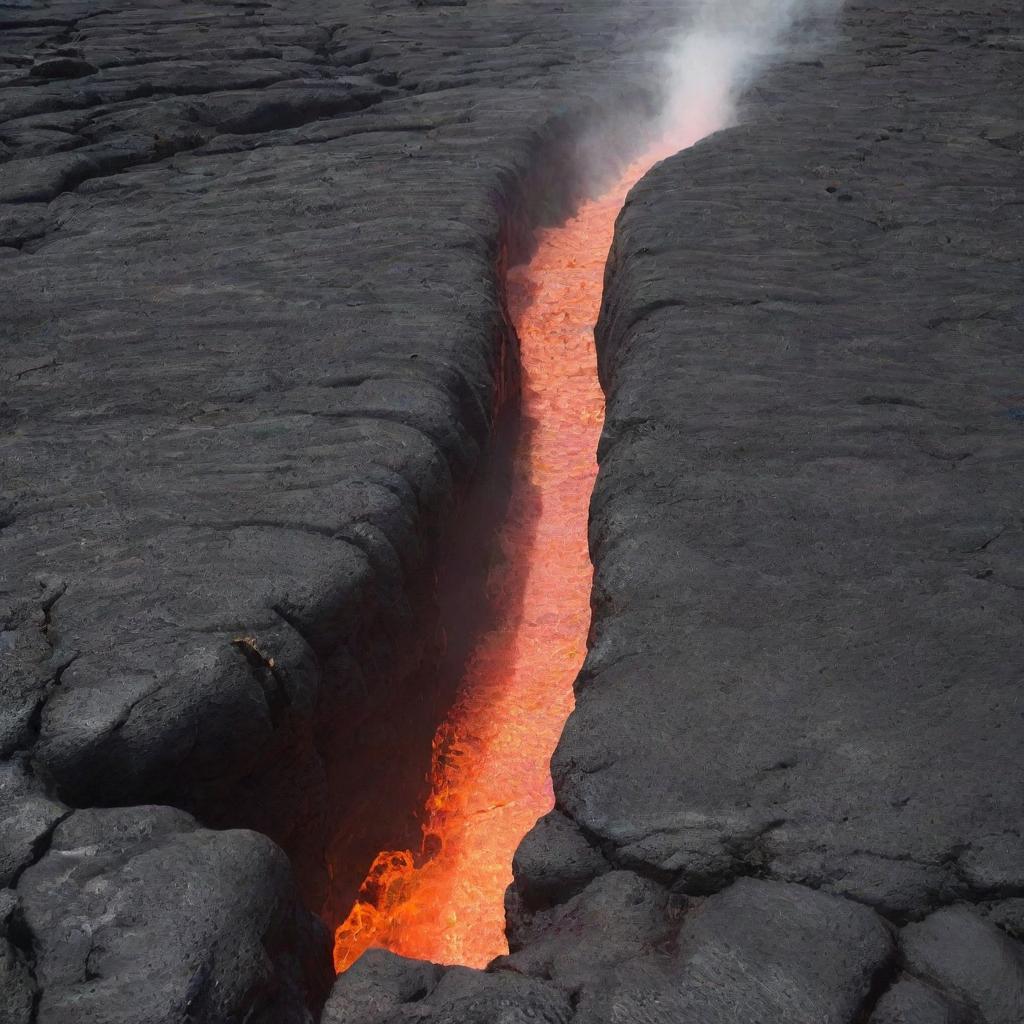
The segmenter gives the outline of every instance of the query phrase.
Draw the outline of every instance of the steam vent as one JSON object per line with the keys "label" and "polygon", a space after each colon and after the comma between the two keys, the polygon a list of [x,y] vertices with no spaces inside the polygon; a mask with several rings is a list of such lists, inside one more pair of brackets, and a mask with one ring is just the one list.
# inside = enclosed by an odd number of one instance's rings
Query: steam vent
{"label": "steam vent", "polygon": [[1024,8],[1007,0],[0,0],[0,1024],[1024,1024]]}

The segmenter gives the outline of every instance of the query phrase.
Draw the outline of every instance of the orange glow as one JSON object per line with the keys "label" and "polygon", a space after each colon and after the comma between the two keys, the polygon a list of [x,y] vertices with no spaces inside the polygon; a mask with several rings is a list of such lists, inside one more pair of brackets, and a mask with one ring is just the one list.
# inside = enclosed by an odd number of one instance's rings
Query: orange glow
{"label": "orange glow", "polygon": [[538,231],[536,252],[528,265],[511,269],[507,278],[509,307],[519,338],[523,377],[524,436],[516,454],[510,507],[497,539],[503,557],[487,583],[500,623],[477,642],[453,709],[433,740],[432,792],[425,808],[422,850],[380,852],[364,881],[358,902],[336,933],[335,966],[341,972],[370,946],[381,946],[408,957],[480,967],[506,951],[503,895],[512,878],[511,858],[522,837],[553,804],[549,761],[573,702],[572,684],[585,656],[592,572],[587,547],[588,507],[596,473],[595,454],[605,406],[597,377],[592,330],[599,311],[605,264],[617,215],[631,186],[659,159],[683,146],[659,146],[631,165],[603,195],[583,204],[576,216],[560,227]]}

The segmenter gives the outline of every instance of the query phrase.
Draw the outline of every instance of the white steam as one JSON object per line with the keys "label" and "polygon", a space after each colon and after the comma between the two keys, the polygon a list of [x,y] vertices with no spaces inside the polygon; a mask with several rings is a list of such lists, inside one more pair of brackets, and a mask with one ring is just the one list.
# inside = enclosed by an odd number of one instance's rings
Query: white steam
{"label": "white steam", "polygon": [[806,47],[819,40],[823,27],[831,23],[843,0],[702,0],[689,11],[664,57],[665,104],[659,123],[660,132],[677,148],[684,148],[706,135],[735,123],[738,99],[755,78],[769,66],[787,55],[795,46]]}

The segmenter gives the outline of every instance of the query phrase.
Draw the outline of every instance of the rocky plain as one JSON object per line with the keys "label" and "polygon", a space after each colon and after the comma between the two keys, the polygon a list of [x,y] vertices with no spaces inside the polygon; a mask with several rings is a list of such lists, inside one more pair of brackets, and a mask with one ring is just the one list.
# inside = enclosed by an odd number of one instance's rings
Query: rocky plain
{"label": "rocky plain", "polygon": [[659,102],[652,54],[686,10],[668,0],[550,4],[534,0],[257,0],[251,3],[21,0],[0,5],[0,374],[0,1017],[2,1024],[518,1022],[764,1024],[1020,1024],[1024,1019],[1024,642],[1022,263],[1024,256],[1024,14],[1000,0],[847,3],[813,48],[778,60],[747,87],[737,123],[657,166],[633,191],[618,222],[595,341],[608,410],[591,513],[594,618],[575,709],[551,765],[557,804],[520,845],[506,905],[510,951],[481,972],[370,952],[334,981],[328,927],[352,900],[385,818],[410,820],[443,694],[431,693],[437,561],[516,391],[515,343],[503,307],[503,268],[528,254],[532,229],[571,212],[601,152],[625,160],[634,126]]}

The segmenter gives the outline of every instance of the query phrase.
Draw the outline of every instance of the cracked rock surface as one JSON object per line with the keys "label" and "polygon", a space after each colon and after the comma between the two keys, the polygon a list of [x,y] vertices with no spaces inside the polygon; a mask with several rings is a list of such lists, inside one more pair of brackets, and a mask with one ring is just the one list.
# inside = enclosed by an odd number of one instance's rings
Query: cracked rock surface
{"label": "cracked rock surface", "polygon": [[[522,843],[507,903],[511,949],[474,982],[495,1019],[528,1020],[527,1003],[506,991],[509,972],[547,987],[542,1019],[596,1022],[984,1024],[1024,1019],[1020,904],[1024,893],[1021,515],[1020,294],[1023,228],[1021,12],[998,0],[969,5],[865,0],[847,5],[830,46],[778,65],[749,91],[741,123],[658,165],[632,193],[618,222],[596,342],[608,407],[590,529],[596,571],[591,649],[577,685],[577,704],[552,762],[557,806]],[[327,1008],[349,1024],[462,1019],[439,974],[378,954],[338,980]]]}
{"label": "cracked rock surface", "polygon": [[[0,468],[0,1022],[302,1022],[316,1017],[328,980],[328,937],[306,907],[322,906],[329,862],[363,864],[380,846],[373,832],[338,828],[421,781],[416,757],[396,766],[394,715],[434,725],[421,675],[433,656],[431,576],[444,524],[479,466],[498,411],[516,386],[500,292],[500,266],[525,250],[525,229],[564,209],[575,188],[566,157],[585,125],[644,105],[645,50],[677,5],[511,2],[16,0],[0,10],[0,274],[4,275]],[[1021,562],[1020,409],[1021,19],[1006,3],[851,2],[833,48],[778,68],[752,90],[743,124],[658,167],[635,192],[619,225],[597,345],[609,407],[590,537],[597,570],[592,648],[554,768],[558,807],[523,844],[508,902],[512,952],[485,972],[435,967],[372,951],[336,983],[323,1020],[341,1022],[884,1022],[1008,1024],[1022,1020]],[[333,882],[340,905],[360,878]]]}
{"label": "cracked rock surface", "polygon": [[416,704],[407,682],[426,654],[426,596],[440,524],[476,467],[496,410],[510,390],[506,327],[497,290],[498,257],[536,217],[526,185],[541,152],[567,143],[564,127],[601,103],[573,97],[623,54],[592,41],[621,38],[622,12],[554,14],[539,28],[540,4],[485,5],[476,11],[418,9],[404,2],[379,4],[49,4],[9,9],[2,22],[13,51],[0,100],[5,294],[2,526],[4,645],[9,657],[0,730],[4,753],[29,750],[36,770],[71,805],[166,800],[221,822],[254,824],[283,842],[328,827],[315,820],[332,785],[313,717],[341,751],[389,698]]}
{"label": "cracked rock surface", "polygon": [[848,7],[838,45],[815,65],[784,65],[755,87],[743,124],[659,165],[631,194],[618,224],[597,343],[609,408],[590,530],[596,570],[594,641],[553,767],[559,806],[612,860],[694,891],[715,889],[734,876],[754,873],[847,895],[901,921],[955,900],[979,901],[1020,896],[1024,886],[1021,586],[1021,419],[1012,382],[1021,374],[1019,274],[1023,245],[1021,154],[1003,141],[1021,126],[1018,100],[1024,67],[1012,34],[1021,17],[999,2],[956,14],[937,2],[913,9],[882,0]]}
{"label": "cracked rock surface", "polygon": [[78,810],[56,828],[48,853],[26,871],[18,887],[20,926],[31,942],[35,983],[39,990],[38,1019],[48,1021],[115,1020],[146,1022],[243,1019],[271,1024],[300,1024],[311,1019],[304,1006],[304,993],[319,994],[330,980],[323,954],[327,931],[299,906],[286,856],[265,836],[239,830],[216,832],[199,827],[186,813],[167,807]]}
{"label": "cracked rock surface", "polygon": [[669,1],[560,7],[536,0],[417,5],[406,0],[143,0],[18,0],[0,7],[0,268],[5,296],[0,376],[0,854],[5,910],[1,968],[9,1013],[49,1022],[304,1020],[321,1003],[329,944],[300,905],[279,850],[244,827],[267,835],[290,855],[305,906],[338,921],[382,839],[374,830],[392,805],[416,806],[436,720],[429,670],[438,656],[431,588],[444,525],[467,492],[500,410],[517,387],[499,271],[526,248],[531,227],[564,211],[578,189],[568,154],[590,125],[616,136],[606,113],[632,118],[649,105],[648,39],[677,13]]}

